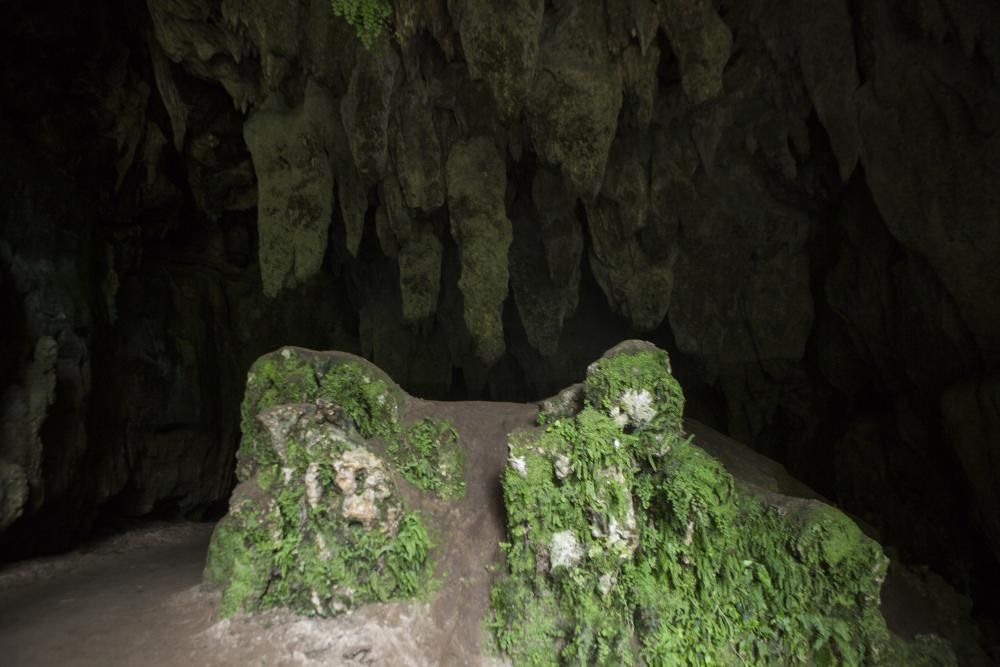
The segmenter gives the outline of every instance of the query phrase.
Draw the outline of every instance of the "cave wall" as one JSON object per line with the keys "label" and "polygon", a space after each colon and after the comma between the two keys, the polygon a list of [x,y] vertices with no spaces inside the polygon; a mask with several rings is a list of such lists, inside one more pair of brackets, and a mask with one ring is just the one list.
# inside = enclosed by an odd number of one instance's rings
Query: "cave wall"
{"label": "cave wall", "polygon": [[243,375],[256,355],[283,344],[347,350],[369,357],[411,392],[428,397],[539,398],[581,377],[586,361],[624,337],[643,336],[671,349],[695,414],[788,464],[792,471],[863,519],[914,560],[933,563],[959,583],[984,576],[1000,557],[1000,390],[1000,131],[1000,7],[986,0],[680,2],[676,0],[551,1],[429,0],[396,3],[393,31],[366,51],[324,0],[151,0],[103,3],[85,11],[17,1],[2,44],[8,64],[38,54],[3,79],[0,185],[7,212],[0,222],[0,301],[4,308],[0,396],[0,543],[8,553],[68,544],[104,513],[199,515],[229,493]]}

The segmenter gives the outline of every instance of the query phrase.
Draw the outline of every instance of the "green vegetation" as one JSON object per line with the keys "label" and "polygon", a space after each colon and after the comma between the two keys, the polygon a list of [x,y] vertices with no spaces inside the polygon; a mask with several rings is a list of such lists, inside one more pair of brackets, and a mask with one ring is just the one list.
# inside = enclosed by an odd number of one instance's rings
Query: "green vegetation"
{"label": "green vegetation", "polygon": [[402,437],[394,439],[387,449],[388,457],[403,477],[419,488],[432,492],[447,500],[458,499],[465,495],[465,484],[463,471],[464,455],[457,431],[449,421],[424,418],[411,425]]}
{"label": "green vegetation", "polygon": [[418,515],[407,511],[398,497],[389,468],[366,447],[365,439],[379,437],[392,441],[399,436],[398,389],[376,369],[344,355],[322,355],[286,347],[262,358],[250,370],[243,406],[244,437],[240,447],[238,474],[242,482],[230,501],[230,513],[216,526],[205,569],[205,580],[222,585],[223,592],[220,615],[284,606],[307,615],[333,615],[362,603],[414,597],[431,581],[430,538]]}
{"label": "green vegetation", "polygon": [[591,366],[585,386],[586,405],[574,416],[551,417],[547,427],[510,436],[510,460],[502,480],[510,541],[504,545],[510,575],[493,588],[488,622],[498,647],[516,665],[631,665],[879,664],[889,659],[889,635],[879,609],[879,589],[888,563],[878,544],[865,537],[848,517],[823,503],[743,491],[720,463],[695,445],[680,431],[684,396],[669,372],[667,353],[651,348],[627,348]]}
{"label": "green vegetation", "polygon": [[388,0],[331,0],[331,5],[334,15],[344,18],[349,25],[354,29],[360,41],[366,49],[371,47],[387,28],[393,11]]}
{"label": "green vegetation", "polygon": [[623,426],[632,427],[642,426],[663,431],[679,432],[682,427],[684,399],[680,385],[672,375],[669,357],[665,351],[650,346],[602,359],[591,366],[585,381],[585,397],[590,404],[606,412]]}
{"label": "green vegetation", "polygon": [[[317,437],[314,432],[294,432],[280,464],[262,469],[240,498],[236,496],[230,513],[215,530],[206,565],[205,579],[224,585],[220,615],[283,606],[308,615],[334,614],[365,602],[414,597],[431,577],[430,539],[417,514],[403,511],[388,485],[388,472],[378,467],[378,459],[348,442]],[[354,510],[368,498],[375,499],[370,507]],[[370,514],[369,526],[361,519]],[[344,470],[351,475],[345,483]],[[311,447],[300,444],[311,440]]]}
{"label": "green vegetation", "polygon": [[363,366],[347,358],[312,359],[309,352],[292,348],[284,349],[261,357],[250,369],[241,410],[241,425],[243,437],[238,454],[237,476],[242,481],[251,479],[259,467],[277,463],[278,456],[261,437],[261,429],[255,417],[262,411],[278,405],[326,401],[347,413],[361,437],[391,439],[399,432],[398,410],[399,390],[386,376],[372,366]]}

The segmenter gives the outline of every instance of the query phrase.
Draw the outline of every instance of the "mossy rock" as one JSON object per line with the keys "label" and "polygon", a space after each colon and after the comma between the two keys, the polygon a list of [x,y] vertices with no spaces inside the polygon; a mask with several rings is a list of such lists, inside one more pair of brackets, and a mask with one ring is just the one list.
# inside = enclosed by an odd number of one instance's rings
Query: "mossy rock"
{"label": "mossy rock", "polygon": [[344,426],[354,428],[362,438],[380,437],[389,438],[399,431],[399,407],[404,395],[402,391],[384,372],[365,360],[348,354],[315,352],[293,347],[286,347],[258,358],[250,369],[241,410],[243,439],[238,453],[237,478],[242,481],[250,480],[260,467],[277,463],[276,454],[261,437],[261,425],[256,418],[263,409],[283,404],[312,402],[325,405],[331,410],[344,412],[351,418]]}
{"label": "mossy rock", "polygon": [[403,477],[416,486],[448,500],[460,499],[465,495],[464,465],[464,454],[458,433],[449,421],[430,418],[423,418],[410,425],[399,438],[395,439],[388,447],[387,454],[396,469]]}
{"label": "mossy rock", "polygon": [[502,479],[509,540],[504,546],[509,573],[493,589],[489,619],[498,650],[518,665],[889,664],[904,652],[912,664],[940,664],[951,648],[937,640],[901,645],[891,638],[880,609],[880,590],[888,562],[879,545],[864,535],[846,515],[821,502],[778,495],[737,482],[721,463],[693,443],[682,430],[683,393],[671,374],[668,354],[647,343],[629,341],[612,350],[589,368],[585,383],[543,404],[543,428],[516,432],[509,439],[510,458]]}
{"label": "mossy rock", "polygon": [[238,455],[240,483],[230,501],[230,511],[213,533],[205,570],[205,580],[222,586],[221,616],[281,606],[307,615],[333,615],[365,603],[412,597],[422,591],[430,577],[430,540],[421,518],[406,508],[396,486],[391,465],[375,453],[380,440],[392,440],[400,434],[399,408],[404,395],[380,370],[351,355],[312,352],[295,348],[283,348],[256,361],[249,374],[243,407],[244,435]]}
{"label": "mossy rock", "polygon": [[669,354],[651,344],[638,341],[627,341],[610,350],[588,368],[584,385],[586,398],[589,403],[609,413],[626,430],[643,429],[678,432],[682,429],[684,398],[680,385],[672,375]]}
{"label": "mossy rock", "polygon": [[[955,665],[952,645],[934,636],[907,642],[890,634],[880,608],[880,591],[888,560],[845,514],[817,500],[791,497],[734,476],[682,430],[684,395],[672,374],[669,355],[648,343],[628,341],[610,351],[589,367],[585,381],[540,404],[539,425],[507,434],[507,461],[497,449],[503,430],[488,438],[469,422],[495,413],[498,423],[530,423],[529,406],[435,405],[411,400],[383,372],[356,356],[285,348],[261,358],[250,371],[243,408],[245,434],[239,454],[241,480],[211,541],[204,579],[222,587],[220,615],[283,607],[305,615],[330,616],[378,601],[419,599],[437,573],[447,578],[429,602],[433,611],[408,617],[425,657],[452,641],[450,628],[463,626],[463,655],[471,660],[481,646],[467,619],[481,619],[489,590],[488,628],[497,648],[516,665],[888,664]],[[491,569],[502,525],[506,530],[504,574],[495,580]],[[493,508],[493,482],[500,473],[504,505]],[[381,605],[357,611],[379,625]],[[427,526],[439,541],[432,560]],[[465,455],[473,462],[465,489]]]}

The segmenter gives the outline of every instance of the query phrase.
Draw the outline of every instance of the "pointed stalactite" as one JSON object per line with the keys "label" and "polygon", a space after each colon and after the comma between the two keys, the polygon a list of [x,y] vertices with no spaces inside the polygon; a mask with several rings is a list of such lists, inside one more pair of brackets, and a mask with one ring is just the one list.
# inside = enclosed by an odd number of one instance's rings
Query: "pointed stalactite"
{"label": "pointed stalactite", "polygon": [[451,218],[451,233],[458,246],[461,259],[461,276],[458,284],[464,299],[464,321],[475,342],[477,355],[487,366],[495,363],[505,351],[505,346],[501,316],[508,289],[508,252],[512,239],[511,223],[506,215],[504,201],[506,185],[505,162],[489,137],[477,137],[470,140],[457,142],[452,148],[447,161],[448,200]]}

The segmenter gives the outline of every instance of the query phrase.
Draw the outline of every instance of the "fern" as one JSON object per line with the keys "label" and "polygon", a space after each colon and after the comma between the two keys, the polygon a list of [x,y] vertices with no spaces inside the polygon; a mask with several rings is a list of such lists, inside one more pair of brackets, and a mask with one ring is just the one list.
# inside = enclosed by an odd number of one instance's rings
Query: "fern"
{"label": "fern", "polygon": [[368,50],[387,27],[393,12],[388,0],[331,0],[331,5],[334,15],[344,18],[349,25],[354,29],[363,46]]}

